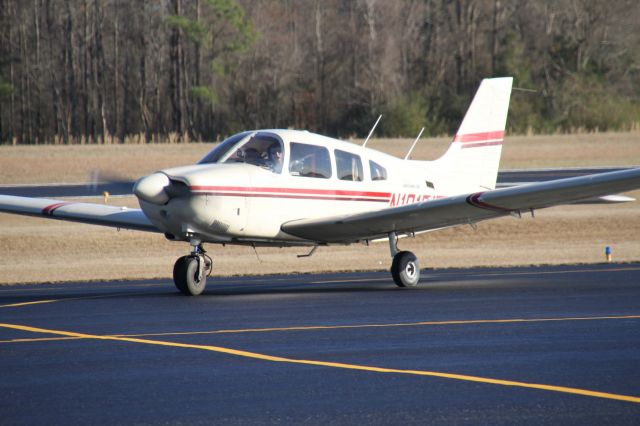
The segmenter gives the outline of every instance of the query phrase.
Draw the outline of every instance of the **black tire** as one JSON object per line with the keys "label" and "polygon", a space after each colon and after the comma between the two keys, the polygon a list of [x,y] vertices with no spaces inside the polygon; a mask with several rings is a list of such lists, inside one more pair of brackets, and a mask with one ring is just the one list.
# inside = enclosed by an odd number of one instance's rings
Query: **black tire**
{"label": "black tire", "polygon": [[414,287],[418,284],[420,277],[420,266],[417,257],[412,252],[406,251],[401,251],[396,254],[393,259],[390,271],[396,285],[400,287]]}
{"label": "black tire", "polygon": [[185,256],[178,258],[174,265],[173,272],[173,277],[174,283],[177,289],[182,293],[186,295],[189,295],[188,288],[186,282],[186,260],[189,256]]}
{"label": "black tire", "polygon": [[[183,295],[194,296],[200,295],[204,291],[206,284],[206,268],[203,272],[202,277],[198,282],[199,261],[197,256],[183,256],[177,260],[174,266],[173,273],[174,283],[176,287]],[[202,259],[200,261],[204,262],[206,260]]]}

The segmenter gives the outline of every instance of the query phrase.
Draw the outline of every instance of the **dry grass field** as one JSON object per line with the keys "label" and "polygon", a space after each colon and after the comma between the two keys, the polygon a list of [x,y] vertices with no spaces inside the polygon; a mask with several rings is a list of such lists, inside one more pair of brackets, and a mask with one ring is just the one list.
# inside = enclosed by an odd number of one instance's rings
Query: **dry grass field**
{"label": "dry grass field", "polygon": [[[0,184],[18,184],[60,182],[87,182],[92,172],[97,170],[110,175],[116,175],[125,179],[133,179],[163,168],[194,163],[214,146],[209,143],[188,144],[108,145],[92,145],[0,146]],[[501,169],[556,167],[576,167],[600,165],[640,165],[640,132],[571,135],[507,136],[501,162]],[[449,145],[451,138],[429,138],[419,142],[412,156],[415,160],[430,160],[439,157]],[[412,143],[411,139],[372,139],[367,146],[402,158]],[[355,140],[359,144],[363,141]]]}
{"label": "dry grass field", "polygon": [[[415,251],[424,266],[435,268],[487,265],[504,265],[600,262],[604,260],[604,246],[612,246],[615,261],[640,261],[640,202],[617,205],[584,205],[564,206],[535,212],[537,217],[507,218],[480,223],[476,230],[467,226],[425,234],[400,241],[400,248]],[[168,242],[160,235],[62,222],[43,219],[0,214],[0,284],[53,281],[170,277],[174,260],[187,252],[187,244]],[[92,170],[101,169],[132,179],[160,168],[194,162],[211,148],[209,144],[178,145],[165,145],[0,147],[0,184],[18,183],[85,182]],[[640,164],[640,133],[616,133],[567,136],[507,137],[501,169]],[[311,272],[331,270],[375,270],[388,268],[390,261],[386,242],[368,246],[322,247],[310,258],[295,258],[307,250],[259,248],[255,254],[252,248],[207,246],[215,264],[214,275],[292,272]],[[445,150],[449,140],[441,138],[422,141],[413,158],[418,159],[434,159]],[[396,155],[403,155],[411,140],[375,140],[371,146]],[[111,198],[110,203],[137,206],[133,197]],[[640,199],[640,190],[629,194]]]}

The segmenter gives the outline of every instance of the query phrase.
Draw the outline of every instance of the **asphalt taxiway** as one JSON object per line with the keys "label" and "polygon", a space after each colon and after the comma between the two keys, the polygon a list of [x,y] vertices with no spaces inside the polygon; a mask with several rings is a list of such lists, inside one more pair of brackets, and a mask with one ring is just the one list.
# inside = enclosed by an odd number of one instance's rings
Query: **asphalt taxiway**
{"label": "asphalt taxiway", "polygon": [[0,418],[3,424],[133,423],[242,424],[640,424],[640,263],[543,267],[424,270],[425,278],[417,289],[397,289],[386,272],[211,278],[204,296],[181,297],[169,280],[67,283],[0,287]]}

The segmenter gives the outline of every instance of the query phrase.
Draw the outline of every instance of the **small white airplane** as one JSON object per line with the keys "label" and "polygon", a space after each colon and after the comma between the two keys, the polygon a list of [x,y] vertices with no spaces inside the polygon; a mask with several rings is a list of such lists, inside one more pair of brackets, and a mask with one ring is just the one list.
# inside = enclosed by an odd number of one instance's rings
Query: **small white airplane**
{"label": "small white airplane", "polygon": [[483,80],[449,148],[441,158],[433,161],[415,161],[397,158],[369,148],[304,131],[286,130],[260,130],[243,132],[224,140],[195,165],[161,170],[138,180],[133,189],[141,209],[132,209],[96,204],[0,195],[0,211],[130,229],[163,233],[168,240],[189,242],[191,254],[178,258],[173,269],[174,284],[184,295],[202,294],[213,263],[203,248],[203,243],[234,244],[257,246],[310,246],[312,252],[319,246],[388,239],[392,259],[391,274],[398,287],[416,286],[420,277],[419,261],[412,252],[397,250],[399,237],[510,215],[516,216],[542,208],[640,188],[640,168],[537,183],[495,190],[512,83],[512,77]]}

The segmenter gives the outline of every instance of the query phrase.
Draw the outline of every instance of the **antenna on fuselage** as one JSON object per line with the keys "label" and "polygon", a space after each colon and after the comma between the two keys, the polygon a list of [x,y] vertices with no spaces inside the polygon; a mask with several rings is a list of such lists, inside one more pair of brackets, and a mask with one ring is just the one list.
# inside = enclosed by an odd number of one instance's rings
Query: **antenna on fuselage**
{"label": "antenna on fuselage", "polygon": [[370,131],[362,146],[365,147],[370,138],[378,124],[382,116],[382,114],[381,113],[373,126]]}
{"label": "antenna on fuselage", "polygon": [[414,141],[408,152],[404,158],[404,160],[407,160],[412,152],[414,148],[421,136],[425,128],[423,127],[420,131],[418,135]]}

